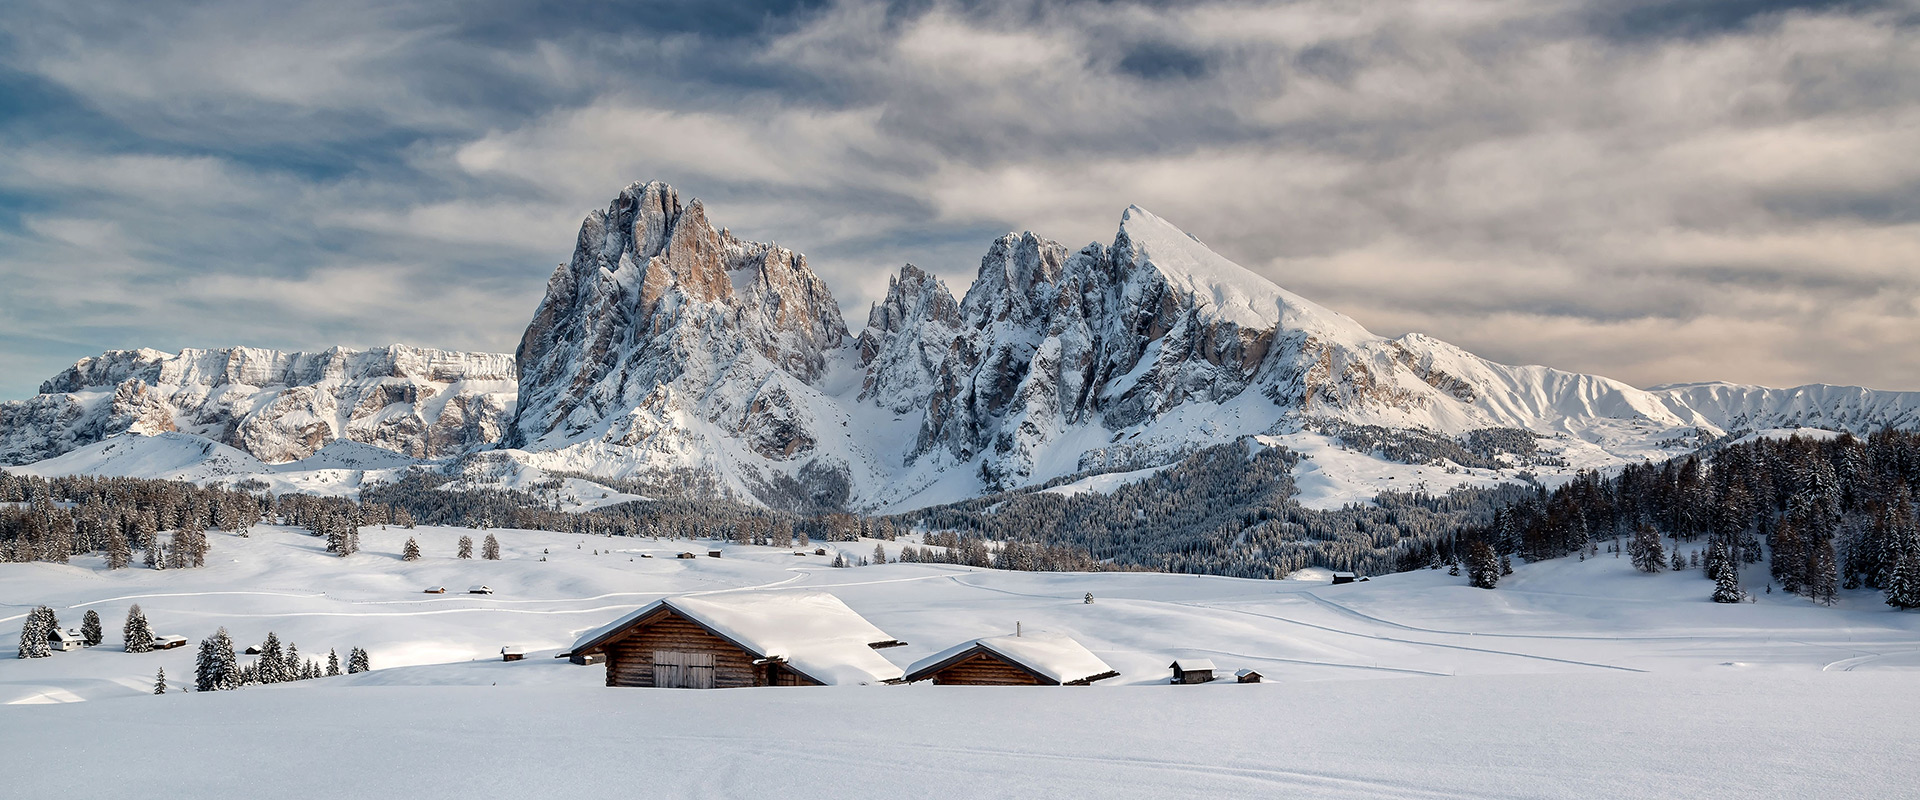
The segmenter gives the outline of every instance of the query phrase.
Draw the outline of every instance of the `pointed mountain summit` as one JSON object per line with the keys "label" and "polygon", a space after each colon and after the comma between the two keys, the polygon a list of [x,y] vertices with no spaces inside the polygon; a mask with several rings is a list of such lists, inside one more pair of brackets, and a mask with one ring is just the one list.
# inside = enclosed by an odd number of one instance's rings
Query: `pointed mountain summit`
{"label": "pointed mountain summit", "polygon": [[[1600,376],[1492,362],[1420,333],[1383,339],[1346,316],[1275,285],[1138,205],[1126,208],[1112,240],[1074,250],[1029,231],[994,239],[959,298],[931,271],[905,264],[857,332],[848,332],[838,304],[802,254],[714,227],[703,204],[653,181],[633,184],[583,220],[571,259],[557,268],[513,358],[396,348],[304,354],[269,351],[118,351],[78,363],[29,400],[0,404],[0,460],[17,465],[75,451],[70,463],[159,464],[191,448],[133,448],[100,441],[117,433],[182,433],[232,445],[271,465],[309,457],[332,439],[351,439],[423,458],[473,453],[458,466],[467,481],[503,480],[524,469],[630,479],[647,495],[725,498],[789,509],[904,509],[951,502],[1080,473],[1163,467],[1199,449],[1248,437],[1312,454],[1296,474],[1307,502],[1350,503],[1389,489],[1443,491],[1455,484],[1509,480],[1522,468],[1542,478],[1684,453],[1731,432],[1809,427],[1862,432],[1884,425],[1920,427],[1920,394],[1823,385],[1783,389],[1708,383],[1641,389]],[[230,474],[240,458],[172,467],[179,474]]]}

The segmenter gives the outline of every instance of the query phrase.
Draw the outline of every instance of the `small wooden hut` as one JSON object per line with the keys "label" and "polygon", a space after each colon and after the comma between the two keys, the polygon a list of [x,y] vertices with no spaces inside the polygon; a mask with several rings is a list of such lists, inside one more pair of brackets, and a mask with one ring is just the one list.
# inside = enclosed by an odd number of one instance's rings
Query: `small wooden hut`
{"label": "small wooden hut", "polygon": [[960,644],[915,663],[908,671],[906,681],[932,680],[935,685],[1086,685],[1117,676],[1117,672],[1075,640],[1064,635],[1040,632],[982,638]]}
{"label": "small wooden hut", "polygon": [[55,651],[63,651],[78,650],[85,646],[84,637],[76,630],[55,628],[48,632],[47,640],[51,649]]}
{"label": "small wooden hut", "polygon": [[1252,669],[1240,669],[1234,674],[1238,683],[1260,683],[1263,676],[1258,672]]}
{"label": "small wooden hut", "polygon": [[187,642],[187,637],[179,635],[155,635],[152,640],[150,649],[155,650],[171,649],[185,646]]}
{"label": "small wooden hut", "polygon": [[1338,571],[1333,573],[1331,584],[1336,585],[1351,583],[1356,581],[1356,574],[1352,572]]}
{"label": "small wooden hut", "polygon": [[560,656],[579,662],[604,654],[608,686],[676,688],[710,688],[897,683],[903,671],[874,651],[903,644],[871,624],[831,594],[815,592],[745,592],[663,598],[584,636]]}
{"label": "small wooden hut", "polygon": [[1210,659],[1198,659],[1189,658],[1176,660],[1171,663],[1172,675],[1171,683],[1178,684],[1199,684],[1213,681],[1216,667]]}

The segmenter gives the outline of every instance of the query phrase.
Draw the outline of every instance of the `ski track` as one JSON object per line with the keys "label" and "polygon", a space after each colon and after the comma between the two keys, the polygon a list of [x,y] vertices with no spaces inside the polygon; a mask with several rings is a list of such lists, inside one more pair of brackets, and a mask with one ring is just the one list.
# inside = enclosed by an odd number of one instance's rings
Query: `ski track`
{"label": "ski track", "polygon": [[1729,639],[1741,637],[1684,635],[1664,636],[1614,636],[1495,633],[1433,629],[1403,624],[1368,614],[1320,596],[1312,591],[1297,592],[1332,610],[1382,625],[1407,631],[1433,634],[1480,637],[1585,641],[1672,641]]}

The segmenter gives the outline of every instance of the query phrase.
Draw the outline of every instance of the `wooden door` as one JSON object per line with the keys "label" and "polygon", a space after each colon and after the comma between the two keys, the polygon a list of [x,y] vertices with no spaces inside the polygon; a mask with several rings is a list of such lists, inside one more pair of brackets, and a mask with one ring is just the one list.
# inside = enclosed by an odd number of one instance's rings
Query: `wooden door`
{"label": "wooden door", "polygon": [[678,651],[654,651],[653,656],[653,686],[660,688],[691,688],[708,689],[714,687],[715,669],[715,658],[713,654]]}

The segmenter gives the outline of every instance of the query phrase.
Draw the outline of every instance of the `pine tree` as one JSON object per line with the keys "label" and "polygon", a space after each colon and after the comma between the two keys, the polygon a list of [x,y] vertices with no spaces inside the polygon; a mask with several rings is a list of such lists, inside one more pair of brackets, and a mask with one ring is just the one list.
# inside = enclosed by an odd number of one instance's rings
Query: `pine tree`
{"label": "pine tree", "polygon": [[341,675],[341,667],[339,658],[336,650],[330,649],[327,661],[325,676],[337,676]]}
{"label": "pine tree", "polygon": [[254,666],[260,683],[265,684],[279,683],[288,680],[281,644],[276,634],[270,631],[261,647],[261,653]]}
{"label": "pine tree", "polygon": [[1680,572],[1686,570],[1688,566],[1686,557],[1677,547],[1673,550],[1670,567],[1673,572]]}
{"label": "pine tree", "polygon": [[90,647],[99,645],[103,639],[103,632],[99,616],[95,610],[89,609],[84,613],[81,629],[84,644]]}
{"label": "pine tree", "polygon": [[1920,608],[1920,539],[1910,525],[1899,533],[1900,544],[1894,564],[1883,584],[1887,604],[1899,610]]}
{"label": "pine tree", "polygon": [[245,682],[244,673],[238,666],[231,639],[226,629],[222,627],[213,635],[201,641],[196,660],[195,679],[195,690],[202,692],[234,689]]}
{"label": "pine tree", "polygon": [[421,552],[418,544],[415,539],[410,537],[403,546],[402,561],[418,561],[421,557]]}
{"label": "pine tree", "polygon": [[1739,587],[1738,576],[1738,571],[1731,559],[1724,559],[1719,563],[1715,589],[1712,596],[1712,600],[1717,603],[1739,603],[1744,601],[1745,597]]}
{"label": "pine tree", "polygon": [[1510,556],[1506,554],[1502,554],[1499,561],[1500,565],[1500,576],[1508,576],[1513,574],[1513,570]]}
{"label": "pine tree", "polygon": [[1660,536],[1651,525],[1642,522],[1637,528],[1629,545],[1629,551],[1634,567],[1640,571],[1648,573],[1659,573],[1665,565],[1665,553]]}
{"label": "pine tree", "polygon": [[107,541],[106,565],[109,570],[116,570],[126,568],[131,564],[132,556],[131,549],[125,536],[116,524],[110,533]]}
{"label": "pine tree", "polygon": [[872,559],[872,563],[877,564],[884,564],[888,563],[888,558],[886,550],[882,543],[876,542]]}
{"label": "pine tree", "polygon": [[500,547],[497,538],[490,532],[484,539],[482,547],[482,558],[485,560],[500,560],[501,556]]}
{"label": "pine tree", "polygon": [[123,630],[124,651],[131,653],[140,653],[149,652],[152,648],[153,635],[148,622],[140,606],[136,604],[130,607]]}
{"label": "pine tree", "polygon": [[458,547],[457,558],[462,559],[469,559],[473,558],[473,543],[470,536],[464,535],[459,538]]}
{"label": "pine tree", "polygon": [[1470,584],[1476,588],[1491,589],[1495,588],[1501,576],[1499,561],[1490,545],[1481,540],[1475,540],[1469,545],[1467,559]]}
{"label": "pine tree", "polygon": [[26,617],[22,626],[17,657],[22,659],[47,657],[53,655],[48,638],[57,625],[51,608],[44,606],[33,608]]}
{"label": "pine tree", "polygon": [[167,688],[166,679],[163,666],[157,670],[155,683],[152,693],[156,695],[166,694]]}
{"label": "pine tree", "polygon": [[1824,605],[1833,605],[1837,598],[1837,567],[1836,556],[1831,536],[1809,544],[1805,580],[1806,593],[1808,597]]}
{"label": "pine tree", "polygon": [[366,651],[358,647],[350,648],[347,666],[347,674],[355,674],[370,671],[370,659]]}

